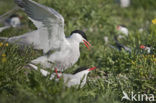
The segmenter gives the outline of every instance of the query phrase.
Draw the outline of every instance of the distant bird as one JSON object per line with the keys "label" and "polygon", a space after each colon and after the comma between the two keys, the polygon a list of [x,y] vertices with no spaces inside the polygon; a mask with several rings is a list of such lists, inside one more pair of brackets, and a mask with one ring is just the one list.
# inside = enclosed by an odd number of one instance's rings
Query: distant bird
{"label": "distant bird", "polygon": [[0,32],[2,32],[2,31],[11,27],[16,28],[16,27],[20,27],[21,25],[21,17],[14,13],[15,12],[20,8],[16,7],[11,10],[0,16],[0,23],[1,23],[5,26],[1,27],[0,28]]}
{"label": "distant bird", "polygon": [[144,31],[144,28],[141,28],[138,30],[140,34],[141,33]]}
{"label": "distant bird", "polygon": [[15,28],[20,26],[21,24],[21,20],[20,16],[16,15],[18,14],[14,14],[12,15],[7,19],[6,20],[6,25],[9,25]]}
{"label": "distant bird", "polygon": [[97,68],[95,67],[89,68],[85,67],[84,67],[77,69],[73,74],[69,74],[61,73],[55,74],[57,73],[52,74],[50,79],[54,79],[54,77],[57,82],[60,78],[63,78],[64,82],[67,87],[76,86],[76,85],[79,86],[79,84],[81,89],[86,83],[87,76],[89,72]]}
{"label": "distant bird", "polygon": [[118,3],[119,3],[122,8],[125,8],[130,6],[130,0],[114,0]]}
{"label": "distant bird", "polygon": [[125,34],[127,37],[129,32],[128,30],[125,26],[119,25],[117,27],[117,31],[118,31],[123,34]]}
{"label": "distant bird", "polygon": [[146,46],[144,45],[140,45],[140,49],[145,50],[143,51],[147,51],[147,53],[151,53],[151,51],[153,48],[149,46],[151,45]]}
{"label": "distant bird", "polygon": [[105,45],[106,44],[108,44],[109,40],[108,36],[104,36]]}
{"label": "distant bird", "polygon": [[21,20],[19,16],[15,14],[12,15],[8,18],[5,20],[4,24],[5,26],[4,27],[0,27],[0,32],[2,32],[2,31],[11,27],[16,28],[16,27],[20,27],[21,25]]}
{"label": "distant bird", "polygon": [[0,16],[0,23],[5,24],[6,20],[12,16],[12,14],[13,16],[18,9],[19,11],[19,7],[15,6],[17,7],[15,7],[12,9],[1,15]]}
{"label": "distant bird", "polygon": [[39,50],[43,50],[44,55],[33,60],[31,62],[29,65],[34,68],[38,68],[36,66],[37,64],[41,64],[41,66],[45,68],[49,68],[53,67],[59,71],[62,71],[70,67],[77,62],[80,56],[80,52],[79,47],[80,43],[84,43],[88,50],[91,45],[87,40],[87,36],[86,35],[83,31],[79,30],[74,30],[69,37],[66,38],[64,32],[64,19],[61,14],[60,14],[53,9],[40,4],[31,0],[15,0],[16,3],[26,12],[29,17],[30,20],[34,23],[37,28],[35,31],[24,34],[24,35],[7,38],[0,38],[1,39],[5,40],[10,43],[15,43],[20,45],[33,46],[33,48]]}
{"label": "distant bird", "polygon": [[124,8],[129,7],[130,3],[130,0],[120,0],[120,6]]}
{"label": "distant bird", "polygon": [[115,42],[115,46],[110,45],[111,48],[118,49],[120,52],[122,49],[130,53],[132,52],[130,48],[120,43],[119,42],[117,39],[117,37],[114,37]]}

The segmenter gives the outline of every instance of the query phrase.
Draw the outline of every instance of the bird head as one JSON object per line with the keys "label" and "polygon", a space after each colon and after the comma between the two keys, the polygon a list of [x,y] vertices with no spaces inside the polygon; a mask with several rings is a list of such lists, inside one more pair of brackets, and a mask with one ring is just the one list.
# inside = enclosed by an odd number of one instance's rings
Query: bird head
{"label": "bird head", "polygon": [[89,49],[91,48],[88,48],[92,45],[88,42],[86,34],[82,31],[80,30],[75,30],[71,32],[71,37],[72,35],[75,39],[77,41],[81,43],[85,43],[83,44]]}
{"label": "bird head", "polygon": [[141,50],[142,49],[145,49],[147,47],[143,45],[140,45]]}
{"label": "bird head", "polygon": [[118,24],[116,27],[117,30],[120,30],[121,28],[120,24],[119,26]]}
{"label": "bird head", "polygon": [[20,26],[21,22],[20,17],[18,15],[14,14],[9,17],[10,21],[10,25],[13,27],[17,27]]}

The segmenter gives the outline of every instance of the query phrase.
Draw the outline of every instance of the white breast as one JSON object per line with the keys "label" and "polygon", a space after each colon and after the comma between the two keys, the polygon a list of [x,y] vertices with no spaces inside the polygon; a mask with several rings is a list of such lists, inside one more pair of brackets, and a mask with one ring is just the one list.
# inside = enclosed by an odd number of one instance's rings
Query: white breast
{"label": "white breast", "polygon": [[65,44],[61,46],[63,46],[60,51],[58,51],[54,53],[50,56],[48,60],[54,63],[55,63],[56,67],[59,71],[62,71],[70,67],[77,62],[80,56],[79,45],[79,44],[72,43],[68,44],[64,43]]}

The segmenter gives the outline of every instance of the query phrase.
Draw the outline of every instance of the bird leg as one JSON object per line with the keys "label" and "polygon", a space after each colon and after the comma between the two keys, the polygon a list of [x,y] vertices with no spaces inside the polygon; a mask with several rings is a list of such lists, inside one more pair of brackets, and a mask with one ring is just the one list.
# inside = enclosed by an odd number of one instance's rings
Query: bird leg
{"label": "bird leg", "polygon": [[57,76],[57,78],[60,78],[59,74],[58,76],[57,68],[55,68],[55,72]]}

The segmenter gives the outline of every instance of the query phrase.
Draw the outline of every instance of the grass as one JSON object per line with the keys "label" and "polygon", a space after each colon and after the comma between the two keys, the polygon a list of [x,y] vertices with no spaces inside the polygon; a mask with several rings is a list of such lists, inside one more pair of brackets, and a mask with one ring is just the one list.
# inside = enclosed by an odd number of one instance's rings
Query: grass
{"label": "grass", "polygon": [[[152,19],[156,18],[156,1],[152,0],[132,0],[130,7],[126,8],[120,8],[119,5],[115,4],[113,0],[96,0],[92,1],[88,0],[38,0],[39,3],[49,6],[53,8],[62,14],[65,19],[65,34],[68,36],[72,30],[76,29],[80,29],[86,32],[89,40],[93,46],[92,50],[88,51],[84,46],[81,46],[81,56],[78,62],[70,69],[66,72],[72,73],[72,71],[79,67],[84,66],[88,66],[90,67],[95,66],[99,67],[94,72],[90,73],[88,78],[87,83],[82,89],[78,88],[68,88],[64,87],[62,81],[59,82],[51,81],[47,78],[42,76],[39,72],[35,71],[30,71],[22,67],[34,59],[42,54],[29,48],[22,50],[16,45],[9,44],[9,46],[4,46],[0,47],[0,103],[49,103],[47,102],[58,103],[95,103],[121,103],[121,99],[123,95],[121,91],[140,93],[156,94],[156,54],[155,50],[152,54],[140,53],[139,47],[142,43],[143,45],[149,44],[156,49],[156,25],[152,23]],[[110,40],[110,44],[114,44],[113,36],[118,34],[115,28],[119,24],[123,24],[127,26],[129,30],[129,36],[119,41],[132,49],[134,51],[130,54],[124,51],[119,52],[111,48],[105,44],[104,40],[104,36],[108,36]],[[0,36],[4,36],[8,37],[22,34],[26,32],[29,32],[35,29],[32,23],[28,20],[26,15],[21,11],[16,12],[24,17],[22,21],[23,25],[22,28],[17,29],[13,28],[8,29],[0,33]],[[8,0],[0,0],[0,14],[4,13],[10,9],[15,5],[12,1]],[[141,33],[137,31],[141,28],[145,30]],[[6,57],[3,57],[2,54],[6,54]]]}

